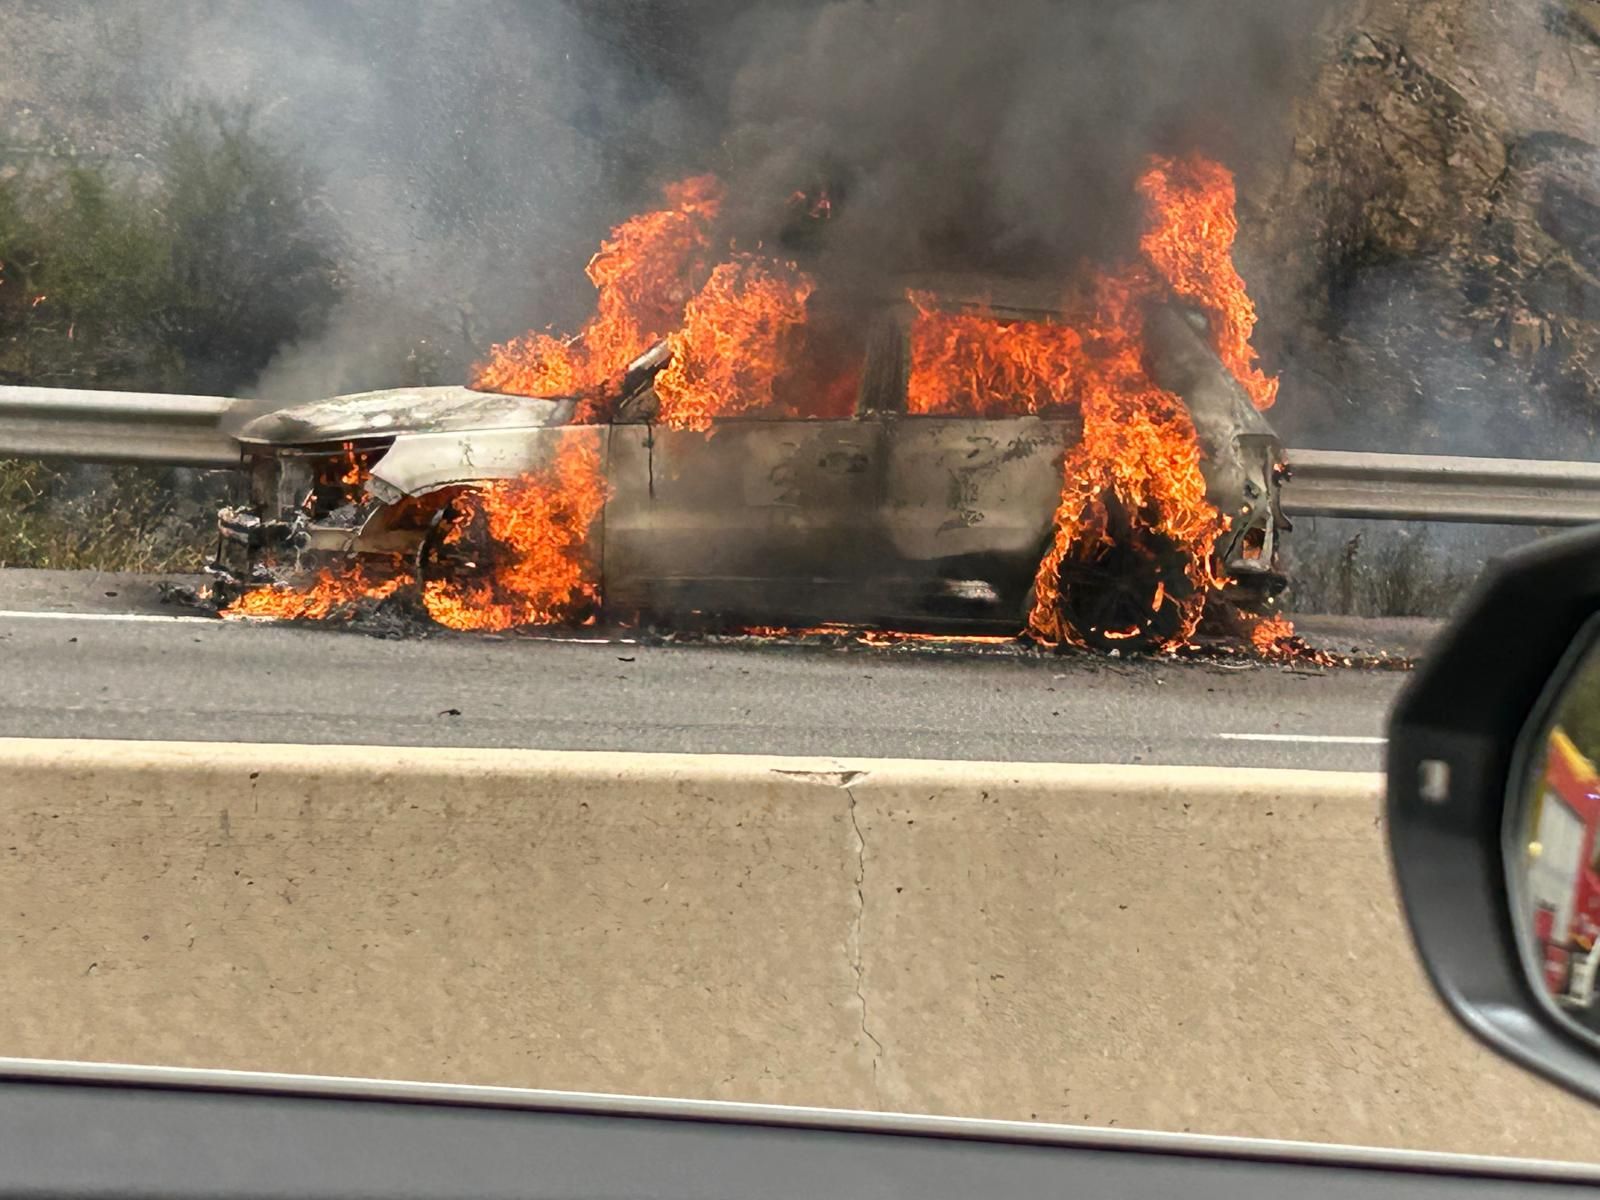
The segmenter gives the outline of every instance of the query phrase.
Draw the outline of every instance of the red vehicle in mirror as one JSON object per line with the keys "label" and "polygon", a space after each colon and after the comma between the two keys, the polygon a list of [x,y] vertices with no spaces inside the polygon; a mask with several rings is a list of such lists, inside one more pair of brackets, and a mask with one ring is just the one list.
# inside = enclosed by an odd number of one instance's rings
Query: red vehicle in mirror
{"label": "red vehicle in mirror", "polygon": [[1593,1005],[1597,971],[1600,967],[1600,866],[1597,862],[1596,832],[1600,824],[1600,774],[1563,731],[1555,729],[1548,738],[1543,781],[1531,826],[1537,834],[1527,848],[1525,884],[1533,917],[1533,944],[1538,948],[1546,987],[1561,1005],[1587,1010]]}

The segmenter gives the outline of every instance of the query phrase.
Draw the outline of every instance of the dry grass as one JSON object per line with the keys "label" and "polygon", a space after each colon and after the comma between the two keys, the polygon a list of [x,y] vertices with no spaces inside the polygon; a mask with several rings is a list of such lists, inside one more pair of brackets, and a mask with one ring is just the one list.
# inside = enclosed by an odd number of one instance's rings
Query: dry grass
{"label": "dry grass", "polygon": [[199,570],[214,533],[216,508],[225,500],[233,481],[226,474],[148,467],[66,466],[0,459],[0,566],[117,571],[184,572]]}
{"label": "dry grass", "polygon": [[1290,604],[1295,611],[1343,615],[1447,617],[1492,557],[1539,536],[1535,530],[1477,526],[1453,526],[1321,519],[1301,521],[1287,539],[1286,565],[1291,579]]}

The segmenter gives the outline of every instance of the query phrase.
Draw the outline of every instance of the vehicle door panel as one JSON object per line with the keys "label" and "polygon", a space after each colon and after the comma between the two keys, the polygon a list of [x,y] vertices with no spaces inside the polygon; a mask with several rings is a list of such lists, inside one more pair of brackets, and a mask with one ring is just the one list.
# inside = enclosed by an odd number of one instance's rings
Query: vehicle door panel
{"label": "vehicle door panel", "polygon": [[734,613],[749,619],[847,619],[863,580],[873,572],[882,550],[876,515],[882,499],[882,424],[876,420],[821,421],[733,419],[714,422],[709,433],[668,429],[658,425],[618,425],[614,433],[611,462],[614,496],[608,508],[606,554],[609,597],[620,606],[659,612]]}
{"label": "vehicle door panel", "polygon": [[1065,448],[1080,436],[1076,421],[1031,417],[988,419],[904,416],[885,422],[886,467],[883,518],[886,538],[895,557],[930,574],[979,570],[987,562],[1014,574],[1019,564],[1030,571],[1049,533],[1062,488],[1061,461]]}

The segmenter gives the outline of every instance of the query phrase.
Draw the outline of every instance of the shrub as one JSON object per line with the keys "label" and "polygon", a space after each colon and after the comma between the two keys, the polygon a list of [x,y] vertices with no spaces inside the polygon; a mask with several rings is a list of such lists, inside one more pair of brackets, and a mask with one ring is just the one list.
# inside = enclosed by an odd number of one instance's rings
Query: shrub
{"label": "shrub", "polygon": [[[315,180],[303,166],[254,130],[250,111],[194,103],[172,113],[145,175],[79,161],[0,179],[0,383],[130,390],[236,394],[256,378],[282,345],[320,335],[340,295],[334,241],[314,216]],[[198,564],[225,480],[173,469],[0,462],[0,565],[170,570]]]}

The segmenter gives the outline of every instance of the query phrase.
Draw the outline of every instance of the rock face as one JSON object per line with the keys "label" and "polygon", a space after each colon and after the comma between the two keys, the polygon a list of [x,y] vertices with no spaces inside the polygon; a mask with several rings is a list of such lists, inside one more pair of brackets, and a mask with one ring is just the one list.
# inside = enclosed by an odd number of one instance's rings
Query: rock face
{"label": "rock face", "polygon": [[1286,379],[1275,421],[1289,442],[1337,447],[1590,458],[1600,409],[1600,0],[1369,0],[1343,7],[1325,31],[1327,51],[1296,116],[1292,152],[1251,166],[1245,176],[1241,254],[1262,310],[1264,352]]}

